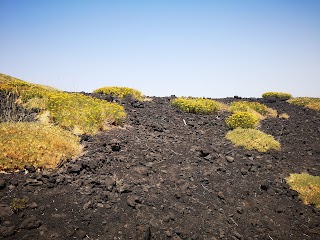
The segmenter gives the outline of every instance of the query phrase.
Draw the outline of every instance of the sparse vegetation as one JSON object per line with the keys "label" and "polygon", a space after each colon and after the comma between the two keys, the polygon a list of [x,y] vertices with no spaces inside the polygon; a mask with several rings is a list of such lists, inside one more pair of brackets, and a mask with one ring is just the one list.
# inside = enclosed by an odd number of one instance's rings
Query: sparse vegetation
{"label": "sparse vegetation", "polygon": [[191,113],[200,114],[211,114],[216,112],[221,109],[221,105],[219,102],[209,99],[197,98],[193,98],[179,97],[181,98],[176,98],[172,100],[171,99],[171,104],[181,109],[182,111]]}
{"label": "sparse vegetation", "polygon": [[82,147],[79,143],[79,138],[75,136],[71,133],[60,128],[60,127],[35,123],[18,122],[16,123],[0,123],[0,170],[9,170],[22,169],[26,166],[30,166],[52,168],[56,166],[60,161],[73,158],[79,155],[82,151]]}
{"label": "sparse vegetation", "polygon": [[306,107],[315,110],[320,110],[320,98],[303,97],[299,97],[297,98],[293,98],[288,100],[288,101],[290,104],[294,104],[300,106]]}
{"label": "sparse vegetation", "polygon": [[280,100],[287,100],[293,97],[292,96],[290,93],[278,92],[265,92],[267,93],[263,93],[262,96],[264,98],[274,98]]}
{"label": "sparse vegetation", "polygon": [[130,95],[137,100],[141,101],[143,100],[143,96],[141,92],[137,90],[131,88],[125,87],[103,87],[92,91],[95,93],[112,95],[121,99],[122,99],[127,96],[131,96]]}
{"label": "sparse vegetation", "polygon": [[307,173],[302,173],[300,174],[290,174],[290,176],[286,178],[286,180],[291,189],[292,189],[298,192],[299,194],[300,199],[302,200],[304,204],[309,204],[313,205],[317,208],[320,208],[320,177],[318,176],[314,176],[310,175]]}
{"label": "sparse vegetation", "polygon": [[236,112],[230,116],[225,120],[228,127],[232,129],[239,128],[237,127],[246,128],[255,128],[259,122],[259,117],[258,117],[252,113],[248,112]]}
{"label": "sparse vegetation", "polygon": [[254,129],[249,129],[237,128],[227,133],[226,138],[238,146],[243,146],[245,149],[250,150],[256,150],[260,152],[265,152],[271,149],[279,150],[280,148],[280,143],[274,139],[274,137],[270,135],[264,133],[258,130]]}

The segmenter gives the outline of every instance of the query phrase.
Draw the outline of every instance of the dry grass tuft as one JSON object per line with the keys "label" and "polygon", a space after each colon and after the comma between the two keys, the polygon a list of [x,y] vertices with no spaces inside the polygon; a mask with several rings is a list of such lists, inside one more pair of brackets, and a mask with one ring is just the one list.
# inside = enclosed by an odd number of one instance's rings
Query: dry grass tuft
{"label": "dry grass tuft", "polygon": [[200,114],[211,114],[216,112],[221,109],[222,105],[218,102],[214,100],[201,98],[193,98],[179,97],[181,98],[176,98],[171,100],[171,104],[181,109],[182,111],[191,113]]}
{"label": "dry grass tuft", "polygon": [[30,166],[52,168],[56,166],[61,160],[65,160],[73,158],[79,155],[82,151],[82,147],[79,143],[79,138],[68,132],[56,126],[47,125],[36,123],[17,122],[15,123],[0,123],[0,170],[11,171],[17,169],[22,169],[26,166]]}
{"label": "dry grass tuft", "polygon": [[287,101],[288,103],[292,104],[309,108],[315,110],[320,111],[320,98],[303,97],[299,97],[297,98],[293,98]]}
{"label": "dry grass tuft", "polygon": [[282,119],[288,119],[290,117],[287,113],[283,113],[279,115],[279,118]]}
{"label": "dry grass tuft", "polygon": [[303,203],[308,205],[309,204],[313,205],[317,208],[320,208],[320,177],[318,176],[314,176],[310,175],[307,173],[302,173],[300,174],[290,174],[290,176],[286,178],[286,180],[291,189],[292,189],[298,192],[300,198],[303,202]]}
{"label": "dry grass tuft", "polygon": [[226,138],[238,146],[243,146],[245,149],[250,150],[256,150],[260,152],[265,152],[269,150],[270,149],[280,150],[280,143],[274,139],[274,137],[270,135],[264,133],[258,130],[253,129],[249,129],[237,128],[227,133]]}

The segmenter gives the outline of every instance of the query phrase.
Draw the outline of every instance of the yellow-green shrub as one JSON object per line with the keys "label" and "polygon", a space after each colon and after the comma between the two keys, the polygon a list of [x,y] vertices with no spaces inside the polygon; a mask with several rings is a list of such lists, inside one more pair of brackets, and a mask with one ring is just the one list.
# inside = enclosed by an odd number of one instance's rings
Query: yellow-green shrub
{"label": "yellow-green shrub", "polygon": [[263,93],[262,96],[264,98],[273,98],[281,100],[287,100],[293,97],[292,96],[290,93],[278,92],[265,92],[267,93]]}
{"label": "yellow-green shrub", "polygon": [[66,93],[62,92],[57,92],[48,94],[48,108],[53,122],[71,131],[74,131],[78,133],[86,133],[93,134],[100,130],[102,130],[106,123],[119,125],[123,123],[125,119],[126,115],[123,107],[116,103],[110,103],[99,99],[93,98],[80,94],[75,93],[71,94]]}
{"label": "yellow-green shrub", "polygon": [[287,101],[288,103],[300,106],[302,106],[315,110],[320,110],[320,98],[303,97],[299,97],[297,98],[293,98]]}
{"label": "yellow-green shrub", "polygon": [[266,105],[257,102],[239,101],[235,101],[231,103],[228,109],[229,111],[233,113],[236,112],[249,112],[257,116],[261,119],[263,119],[266,117],[276,117],[277,115],[277,111],[267,107]]}
{"label": "yellow-green shrub", "polygon": [[46,113],[53,123],[56,124],[76,133],[83,134],[81,133],[93,134],[102,129],[106,123],[119,125],[124,122],[126,115],[123,107],[115,103],[111,103],[80,94],[70,94],[50,87],[29,83],[6,75],[0,74],[0,90],[8,93],[12,92],[20,96],[19,102],[28,108],[36,108],[42,110],[41,114]]}
{"label": "yellow-green shrub", "polygon": [[56,166],[59,161],[73,158],[79,155],[82,151],[82,147],[79,143],[79,138],[75,136],[71,133],[56,126],[47,125],[36,123],[17,122],[15,123],[0,123],[0,170],[9,170],[22,169],[25,165],[30,166],[52,168]]}
{"label": "yellow-green shrub", "polygon": [[302,200],[304,204],[311,204],[315,206],[316,208],[320,208],[320,177],[318,176],[314,176],[310,175],[307,173],[303,173],[301,174],[290,174],[290,176],[286,178],[286,180],[291,189],[292,189],[298,192],[299,194],[300,199]]}
{"label": "yellow-green shrub", "polygon": [[172,100],[171,99],[171,104],[181,109],[182,111],[191,113],[200,114],[211,114],[221,109],[221,104],[218,102],[210,99],[196,98],[191,98],[179,97],[181,98],[176,98]]}
{"label": "yellow-green shrub", "polygon": [[103,87],[92,91],[95,93],[112,95],[122,99],[127,96],[131,96],[130,95],[134,98],[138,100],[143,100],[143,96],[141,92],[137,90],[131,88],[125,87]]}
{"label": "yellow-green shrub", "polygon": [[255,128],[259,121],[259,117],[249,112],[235,112],[225,120],[228,127],[232,129],[239,128],[237,127],[246,128]]}
{"label": "yellow-green shrub", "polygon": [[280,143],[274,139],[274,137],[270,135],[264,133],[258,130],[254,129],[249,129],[237,128],[227,133],[226,138],[238,146],[243,146],[245,149],[250,150],[256,150],[260,152],[265,152],[270,149],[280,150]]}

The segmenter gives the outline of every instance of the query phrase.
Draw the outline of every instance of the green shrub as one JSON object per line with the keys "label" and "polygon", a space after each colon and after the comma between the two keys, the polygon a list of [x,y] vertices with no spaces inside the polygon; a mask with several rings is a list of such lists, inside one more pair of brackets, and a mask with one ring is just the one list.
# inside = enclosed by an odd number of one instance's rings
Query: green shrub
{"label": "green shrub", "polygon": [[22,169],[26,166],[30,166],[50,168],[55,167],[60,160],[65,160],[73,158],[79,155],[82,151],[82,147],[79,143],[80,139],[71,133],[56,126],[42,124],[31,122],[15,122],[13,123],[0,123],[0,170],[9,170]]}
{"label": "green shrub", "polygon": [[172,100],[171,99],[171,104],[176,107],[180,108],[182,111],[191,113],[200,114],[211,114],[216,112],[221,109],[221,104],[218,102],[210,99],[196,98],[191,98],[179,97],[181,98],[176,98]]}
{"label": "green shrub", "polygon": [[245,149],[250,150],[256,150],[260,152],[265,152],[270,149],[280,150],[280,143],[274,139],[274,137],[270,135],[264,133],[258,130],[254,129],[249,129],[237,128],[227,133],[226,138],[236,145],[239,146],[243,146]]}
{"label": "green shrub", "polygon": [[235,112],[225,120],[228,127],[232,129],[239,128],[237,127],[246,128],[255,128],[256,126],[259,122],[259,117],[258,117],[252,113],[248,112]]}
{"label": "green shrub", "polygon": [[299,97],[297,98],[293,98],[288,100],[287,102],[291,104],[292,104],[309,108],[315,110],[320,110],[320,98],[303,97]]}
{"label": "green shrub", "polygon": [[286,178],[286,180],[291,189],[292,189],[298,192],[299,194],[300,199],[302,200],[304,204],[311,204],[315,206],[316,208],[320,208],[320,177],[318,176],[314,176],[310,175],[307,173],[303,173],[301,174],[290,174],[290,176]]}
{"label": "green shrub", "polygon": [[252,113],[262,119],[266,117],[276,117],[277,115],[277,111],[267,107],[266,105],[257,102],[239,101],[235,101],[231,103],[228,109],[229,111],[233,113],[238,112],[248,112]]}
{"label": "green shrub", "polygon": [[10,204],[11,209],[16,213],[26,208],[28,200],[28,198],[24,197],[22,198],[13,198]]}
{"label": "green shrub", "polygon": [[137,90],[131,88],[125,87],[103,87],[92,91],[95,93],[112,95],[122,99],[127,96],[131,96],[130,95],[134,98],[138,100],[143,100],[143,96],[141,92]]}
{"label": "green shrub", "polygon": [[264,98],[274,98],[280,100],[287,100],[293,97],[292,96],[292,95],[288,93],[278,92],[265,92],[267,93],[263,93],[262,96]]}

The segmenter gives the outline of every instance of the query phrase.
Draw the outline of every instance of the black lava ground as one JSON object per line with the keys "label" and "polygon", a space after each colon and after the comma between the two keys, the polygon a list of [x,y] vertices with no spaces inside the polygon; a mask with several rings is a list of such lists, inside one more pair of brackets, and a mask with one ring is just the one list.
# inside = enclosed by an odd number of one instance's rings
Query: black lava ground
{"label": "black lava ground", "polygon": [[[265,102],[261,99],[254,99],[277,110],[279,114],[288,113],[290,119],[270,118],[261,123],[260,129],[281,141],[282,151],[270,151],[266,153],[245,150],[235,146],[225,138],[227,131],[224,120],[230,113],[222,112],[207,116],[183,113],[169,105],[170,98],[154,98],[150,101],[142,103],[127,99],[120,103],[125,106],[128,115],[126,123],[123,127],[114,127],[95,136],[82,136],[82,143],[85,147],[85,154],[78,159],[61,164],[57,170],[47,170],[35,171],[31,166],[25,171],[8,174],[0,173],[0,238],[11,239],[142,239],[206,239],[279,240],[283,239],[312,240],[320,239],[320,211],[311,206],[303,205],[296,192],[289,189],[284,178],[291,173],[307,172],[320,176],[320,112],[295,106],[282,101]],[[14,198],[27,199],[26,207],[14,213],[10,207]],[[235,99],[219,99],[226,103]]]}

